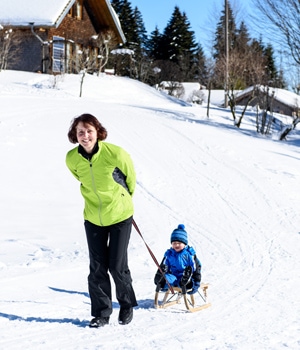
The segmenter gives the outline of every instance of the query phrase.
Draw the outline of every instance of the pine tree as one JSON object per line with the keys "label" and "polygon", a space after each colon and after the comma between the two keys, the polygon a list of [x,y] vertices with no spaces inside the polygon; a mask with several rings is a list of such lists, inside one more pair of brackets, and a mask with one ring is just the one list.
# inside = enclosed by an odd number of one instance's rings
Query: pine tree
{"label": "pine tree", "polygon": [[[215,43],[213,47],[214,51],[213,56],[213,58],[217,60],[224,56],[225,52],[225,7],[222,11],[222,15],[221,15],[219,23],[218,23],[215,35]],[[232,9],[229,2],[228,3],[228,41],[229,51],[231,50],[236,46],[237,32],[235,20]]]}
{"label": "pine tree", "polygon": [[151,59],[155,60],[159,60],[163,59],[162,48],[163,50],[162,39],[163,41],[163,36],[160,32],[157,26],[156,26],[154,31],[152,33],[151,31],[150,37],[147,43],[147,50],[149,55]]}
{"label": "pine tree", "polygon": [[179,7],[176,5],[172,15],[167,25],[159,42],[160,54],[161,59],[175,63],[178,67],[181,74],[176,78],[180,81],[190,81],[193,77],[193,72],[192,70],[194,62],[194,57],[197,47],[194,37],[194,32],[190,28],[190,24],[185,13],[181,13]]}
{"label": "pine tree", "polygon": [[113,0],[112,4],[119,18],[123,32],[126,38],[126,42],[122,47],[126,49],[123,54],[123,60],[119,56],[117,60],[119,62],[118,67],[118,74],[119,74],[142,80],[142,73],[145,57],[145,50],[147,43],[147,37],[145,28],[141,14],[137,7],[133,10],[129,1],[127,0]]}
{"label": "pine tree", "polygon": [[242,21],[238,30],[237,31],[236,38],[235,47],[234,47],[239,53],[244,54],[249,50],[249,44],[251,39],[250,38],[248,30],[244,22]]}
{"label": "pine tree", "polygon": [[[157,82],[158,76],[157,71],[162,70],[159,76],[168,80],[187,81],[198,81],[201,71],[203,75],[204,69],[201,65],[204,60],[203,49],[199,50],[198,46],[195,42],[194,33],[190,28],[190,24],[185,13],[181,13],[178,6],[175,6],[172,16],[162,34],[159,31],[157,26],[148,39],[146,32],[141,13],[136,6],[133,11],[129,0],[112,0],[112,4],[118,16],[125,36],[128,41],[122,46],[131,50],[135,54],[129,58],[121,60],[120,57],[113,62],[118,61],[118,74],[127,75],[148,83],[152,84]],[[124,64],[130,66],[125,68]]]}
{"label": "pine tree", "polygon": [[179,7],[175,6],[174,11],[165,29],[163,34],[166,47],[163,58],[170,60],[176,63],[180,62],[180,57],[185,55],[187,51],[188,53],[194,53],[197,45],[196,45],[194,37],[194,32],[190,30],[190,24],[185,13],[181,13]]}
{"label": "pine tree", "polygon": [[264,48],[263,53],[263,54],[265,58],[266,66],[265,65],[266,71],[266,84],[269,85],[275,86],[277,81],[278,73],[276,68],[274,56],[274,52],[273,48],[271,44],[269,44]]}
{"label": "pine tree", "polygon": [[137,30],[136,35],[137,33],[137,44],[134,50],[135,54],[134,55],[136,74],[137,79],[143,82],[147,82],[149,77],[151,74],[151,59],[149,55],[148,48],[148,38],[147,34],[141,13],[137,7],[135,7],[134,12],[134,17],[136,25]]}
{"label": "pine tree", "polygon": [[209,77],[208,70],[206,62],[206,58],[202,47],[199,43],[195,54],[194,71],[194,79],[200,83],[202,85],[207,85],[208,83]]}
{"label": "pine tree", "polygon": [[134,13],[132,9],[131,5],[128,0],[123,0],[123,4],[119,15],[119,19],[121,23],[122,29],[126,38],[126,42],[124,46],[130,48],[134,47],[134,46],[139,44],[138,32],[137,28],[137,24],[135,20]]}
{"label": "pine tree", "polygon": [[119,16],[119,15],[121,12],[123,5],[123,0],[111,0],[111,4],[115,11],[118,16]]}
{"label": "pine tree", "polygon": [[140,46],[142,49],[146,49],[148,38],[147,34],[141,13],[137,7],[135,7],[134,12],[134,20],[136,25],[137,31],[136,35],[137,33],[138,42]]}

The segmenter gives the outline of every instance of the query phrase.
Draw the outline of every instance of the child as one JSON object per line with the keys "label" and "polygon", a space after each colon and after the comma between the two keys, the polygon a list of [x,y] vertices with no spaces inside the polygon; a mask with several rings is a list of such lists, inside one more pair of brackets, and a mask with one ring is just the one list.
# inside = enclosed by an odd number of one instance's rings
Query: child
{"label": "child", "polygon": [[157,286],[164,290],[168,290],[168,285],[164,279],[166,278],[171,286],[178,287],[185,287],[188,294],[193,294],[197,292],[200,286],[201,276],[201,264],[194,249],[188,245],[187,233],[183,224],[179,224],[177,228],[171,233],[171,248],[166,251],[162,262],[160,266],[165,275],[164,277],[158,269],[155,276],[154,281]]}

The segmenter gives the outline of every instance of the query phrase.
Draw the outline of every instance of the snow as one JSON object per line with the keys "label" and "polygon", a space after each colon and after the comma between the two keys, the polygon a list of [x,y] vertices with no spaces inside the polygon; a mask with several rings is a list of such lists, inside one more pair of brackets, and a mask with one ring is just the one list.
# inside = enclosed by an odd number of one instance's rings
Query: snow
{"label": "snow", "polygon": [[[177,85],[182,85],[184,90],[182,96],[180,96],[180,99],[187,102],[191,102],[192,98],[192,96],[196,94],[194,93],[200,92],[203,97],[204,102],[206,102],[207,104],[209,91],[203,85],[203,89],[202,86],[198,83],[191,83],[187,82],[179,83],[178,81]],[[210,93],[210,103],[215,105],[220,106],[224,104],[224,90],[211,90]],[[156,85],[156,88],[160,91],[164,91],[162,92],[168,93],[168,88],[172,82],[164,81]]]}
{"label": "snow", "polygon": [[24,1],[16,0],[0,0],[0,6],[1,10],[0,15],[0,23],[4,26],[8,20],[11,25],[21,25],[28,26],[28,23],[34,22],[35,26],[42,25],[53,25],[65,9],[66,6],[70,7],[71,0],[28,0]]}
{"label": "snow", "polygon": [[[114,76],[86,76],[83,85],[83,97],[79,99],[80,77],[75,75],[59,77],[15,71],[2,71],[0,75],[1,191],[0,214],[0,349],[36,349],[177,349],[300,349],[300,298],[299,294],[300,248],[300,172],[299,161],[300,132],[296,129],[284,143],[256,134],[252,114],[249,110],[240,130],[234,127],[229,111],[212,106],[208,120],[205,106],[193,106],[179,101],[137,81]],[[85,112],[96,115],[108,130],[108,142],[120,145],[131,154],[137,171],[137,187],[134,197],[136,222],[145,240],[159,261],[170,244],[170,233],[180,223],[185,224],[191,245],[195,248],[203,266],[202,281],[210,284],[208,291],[212,307],[195,313],[189,313],[179,309],[156,310],[153,305],[155,287],[153,281],[156,267],[141,237],[133,228],[129,251],[129,262],[139,306],[135,308],[133,321],[125,327],[118,324],[118,303],[113,295],[114,311],[109,325],[100,329],[89,329],[90,303],[87,290],[88,256],[82,218],[83,204],[78,183],[65,167],[65,154],[74,146],[67,141],[67,132],[72,118]]]}

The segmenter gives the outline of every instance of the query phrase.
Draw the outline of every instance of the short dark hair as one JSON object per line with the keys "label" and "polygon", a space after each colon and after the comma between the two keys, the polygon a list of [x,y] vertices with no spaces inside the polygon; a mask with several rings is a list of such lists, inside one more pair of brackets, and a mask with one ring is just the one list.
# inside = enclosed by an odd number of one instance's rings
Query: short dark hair
{"label": "short dark hair", "polygon": [[96,117],[90,114],[83,114],[79,116],[74,118],[71,123],[68,134],[68,138],[70,142],[75,144],[78,143],[77,136],[77,132],[76,128],[81,121],[86,127],[86,124],[92,125],[96,129],[97,133],[97,139],[102,141],[106,139],[107,135],[107,131],[103,126],[98,120]]}

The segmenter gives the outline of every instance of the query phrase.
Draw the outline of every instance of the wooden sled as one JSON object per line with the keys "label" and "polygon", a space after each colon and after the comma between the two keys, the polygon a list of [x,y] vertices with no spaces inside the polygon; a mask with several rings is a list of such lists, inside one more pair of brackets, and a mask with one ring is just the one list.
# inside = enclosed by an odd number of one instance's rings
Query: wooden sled
{"label": "wooden sled", "polygon": [[[211,303],[207,303],[207,294],[208,284],[201,284],[198,292],[194,294],[189,295],[183,288],[177,287],[173,287],[174,295],[169,289],[165,292],[160,290],[159,285],[156,289],[154,301],[154,307],[158,309],[159,308],[163,309],[173,305],[181,304],[182,299],[184,300],[184,304],[188,312],[196,312],[202,310],[211,306]],[[163,299],[160,301],[160,297]]]}

